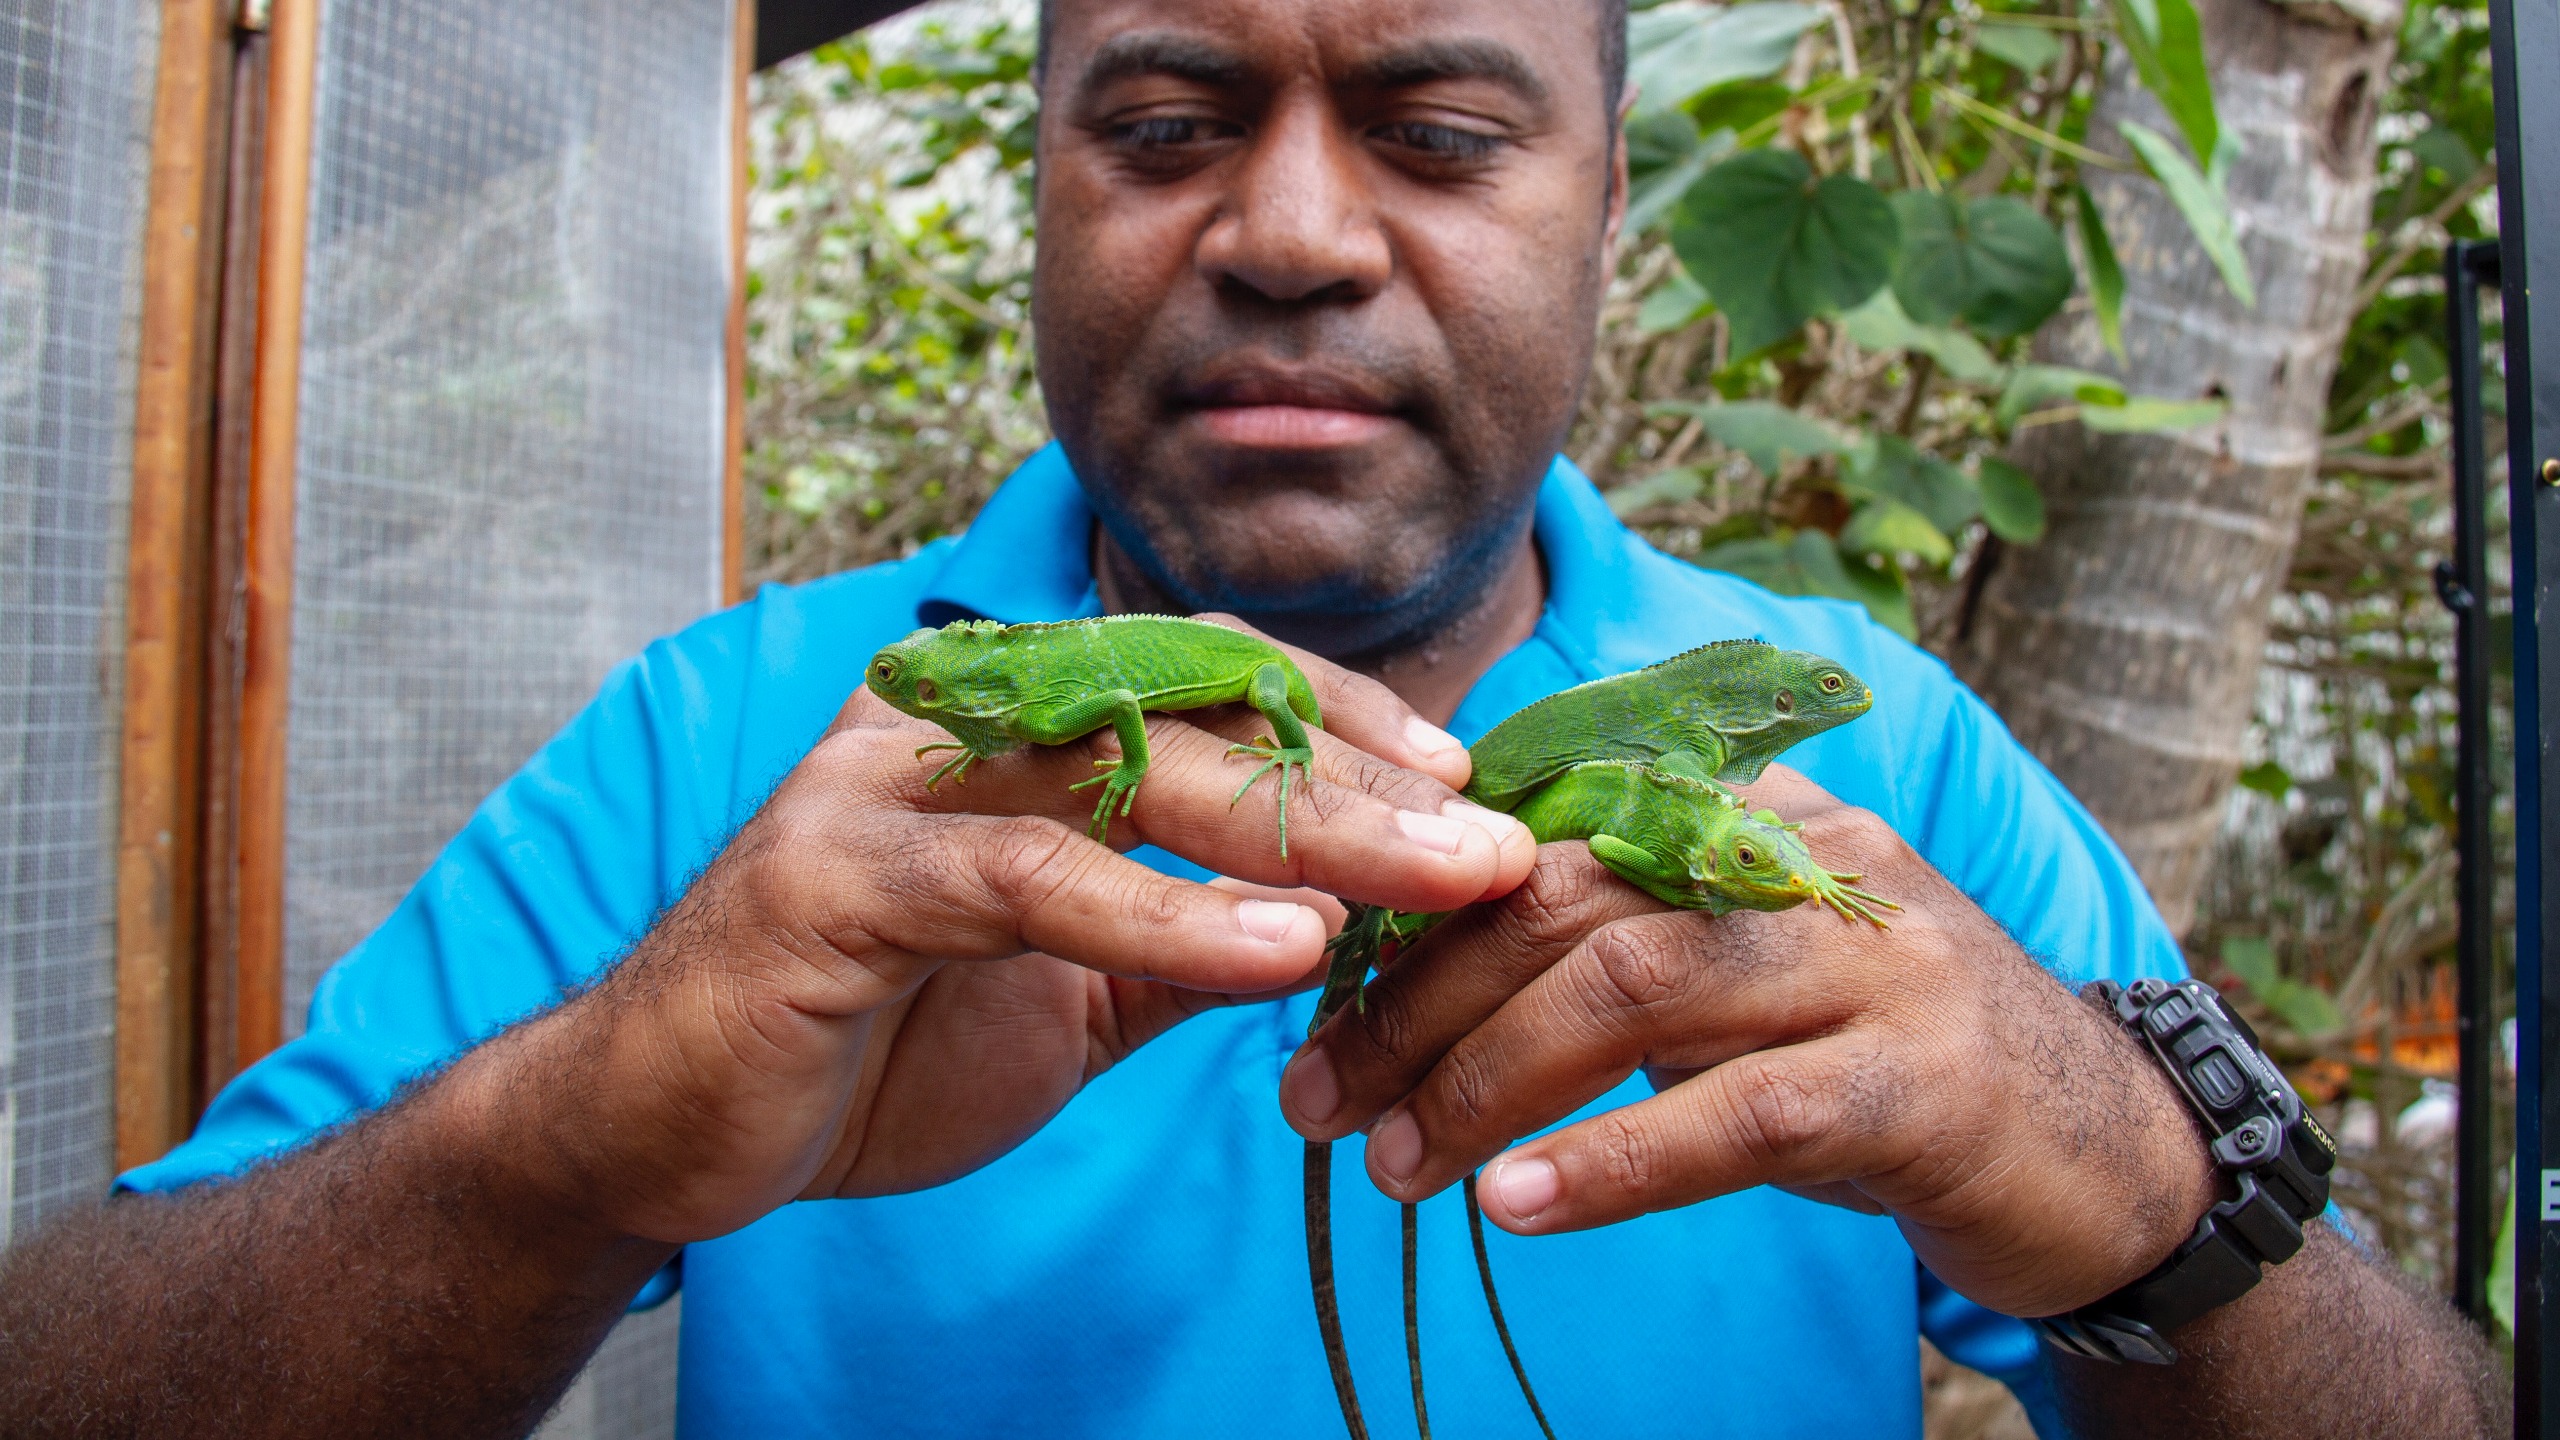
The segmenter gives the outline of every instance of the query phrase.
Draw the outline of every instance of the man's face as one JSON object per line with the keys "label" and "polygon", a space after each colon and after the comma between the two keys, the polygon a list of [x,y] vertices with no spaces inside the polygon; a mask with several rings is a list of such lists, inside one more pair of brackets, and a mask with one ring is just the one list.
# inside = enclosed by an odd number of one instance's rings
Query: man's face
{"label": "man's face", "polygon": [[1413,643],[1472,600],[1512,545],[1577,405],[1624,185],[1612,183],[1614,106],[1601,97],[1597,4],[1484,0],[1056,0],[1041,113],[1036,318],[1042,379],[1053,423],[1112,537],[1164,590],[1195,607],[1233,609],[1337,656]]}

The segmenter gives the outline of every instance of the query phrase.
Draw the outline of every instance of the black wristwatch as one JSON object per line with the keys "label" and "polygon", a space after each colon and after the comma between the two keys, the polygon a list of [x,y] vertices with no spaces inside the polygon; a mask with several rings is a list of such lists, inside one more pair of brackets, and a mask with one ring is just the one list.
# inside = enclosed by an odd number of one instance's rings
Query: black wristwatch
{"label": "black wristwatch", "polygon": [[2248,1292],[2260,1279],[2261,1268],[2290,1258],[2303,1245],[2303,1225],[2326,1209],[2337,1147],[2263,1050],[2251,1028],[2203,982],[2144,979],[2127,988],[2100,981],[2082,993],[2102,1001],[2124,1028],[2149,1046],[2210,1133],[2215,1166],[2236,1185],[2236,1196],[2209,1209],[2186,1241],[2155,1269],[2112,1295],[2063,1315],[2029,1321],[2048,1342],[2074,1355],[2110,1363],[2173,1364],[2178,1354],[2165,1335]]}

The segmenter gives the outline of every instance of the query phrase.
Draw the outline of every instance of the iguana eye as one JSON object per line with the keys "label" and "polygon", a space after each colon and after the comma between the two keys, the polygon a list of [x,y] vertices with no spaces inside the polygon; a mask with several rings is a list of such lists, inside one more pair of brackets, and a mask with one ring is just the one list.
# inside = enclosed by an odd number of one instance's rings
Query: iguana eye
{"label": "iguana eye", "polygon": [[1755,850],[1748,843],[1737,846],[1736,857],[1741,866],[1748,867],[1755,865],[1757,858]]}
{"label": "iguana eye", "polygon": [[874,666],[874,674],[881,682],[886,683],[894,679],[896,672],[895,662],[884,660]]}
{"label": "iguana eye", "polygon": [[1843,690],[1845,683],[1842,677],[1836,674],[1824,674],[1820,680],[1820,686],[1826,693],[1837,694]]}
{"label": "iguana eye", "polygon": [[1780,714],[1791,714],[1794,704],[1791,692],[1782,690],[1777,692],[1774,697],[1774,707]]}
{"label": "iguana eye", "polygon": [[938,687],[929,679],[917,681],[916,694],[919,701],[929,704],[938,701]]}

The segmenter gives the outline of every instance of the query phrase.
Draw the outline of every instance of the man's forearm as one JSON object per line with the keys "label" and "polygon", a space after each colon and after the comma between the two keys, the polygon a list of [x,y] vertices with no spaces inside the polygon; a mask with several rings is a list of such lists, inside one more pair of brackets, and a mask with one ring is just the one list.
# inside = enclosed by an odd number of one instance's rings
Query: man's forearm
{"label": "man's forearm", "polygon": [[512,1066],[527,1060],[522,1030],[495,1042],[395,1106],[240,1179],[165,1197],[126,1197],[52,1227],[0,1264],[0,1432],[15,1435],[153,1434],[291,1436],[524,1434],[555,1399],[670,1247],[614,1238],[559,1213],[502,1150]]}
{"label": "man's forearm", "polygon": [[2073,1433],[2088,1440],[2140,1437],[2367,1437],[2439,1440],[2508,1434],[2507,1379],[2486,1344],[2451,1309],[2363,1259],[2325,1223],[2314,1223],[2302,1253],[2272,1270],[2250,1294],[2175,1334],[2182,1359],[2174,1366],[2105,1365],[2057,1355],[2051,1362]]}

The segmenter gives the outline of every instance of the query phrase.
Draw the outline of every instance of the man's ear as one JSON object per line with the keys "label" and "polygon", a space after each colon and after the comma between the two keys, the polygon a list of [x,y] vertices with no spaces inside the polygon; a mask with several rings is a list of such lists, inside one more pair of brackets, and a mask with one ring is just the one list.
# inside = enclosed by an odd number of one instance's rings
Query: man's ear
{"label": "man's ear", "polygon": [[1627,138],[1627,125],[1639,96],[1639,88],[1630,82],[1623,93],[1615,116],[1611,139],[1609,198],[1604,221],[1604,246],[1614,260],[1630,198],[1630,167]]}

